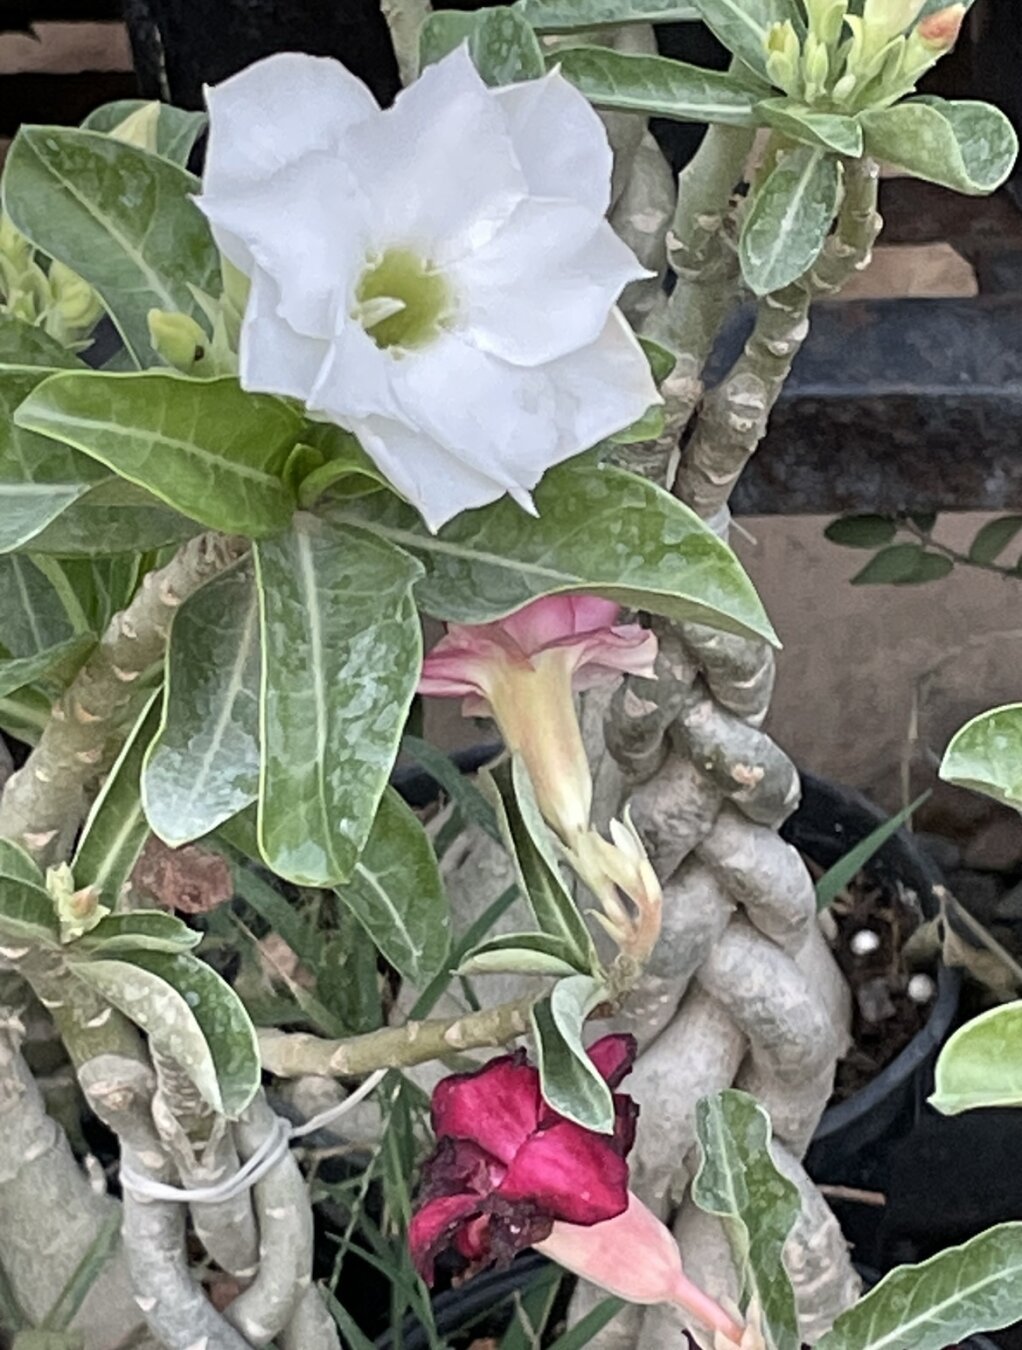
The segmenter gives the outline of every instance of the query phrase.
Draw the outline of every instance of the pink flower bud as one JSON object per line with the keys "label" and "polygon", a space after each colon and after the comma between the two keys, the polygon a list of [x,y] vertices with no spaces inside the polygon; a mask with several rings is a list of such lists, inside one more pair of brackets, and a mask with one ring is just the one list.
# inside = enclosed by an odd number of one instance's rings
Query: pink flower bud
{"label": "pink flower bud", "polygon": [[966,5],[958,2],[930,15],[921,21],[916,30],[919,36],[926,43],[943,51],[949,51],[956,43],[962,27],[967,10]]}

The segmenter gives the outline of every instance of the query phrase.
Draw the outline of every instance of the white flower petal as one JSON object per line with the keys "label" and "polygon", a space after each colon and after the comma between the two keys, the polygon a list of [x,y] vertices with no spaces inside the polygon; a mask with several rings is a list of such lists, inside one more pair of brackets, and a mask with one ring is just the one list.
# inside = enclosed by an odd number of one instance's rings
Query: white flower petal
{"label": "white flower petal", "polygon": [[238,259],[243,249],[254,264],[276,280],[281,296],[280,312],[300,331],[310,336],[327,337],[335,331],[337,306],[348,303],[364,264],[371,236],[364,202],[345,164],[333,153],[313,152],[245,189],[221,194],[206,191],[196,202],[212,223],[218,244],[234,264],[250,271]]}
{"label": "white flower petal", "polygon": [[491,92],[505,112],[515,150],[526,177],[530,193],[541,197],[570,199],[602,216],[610,205],[613,156],[604,125],[588,100],[555,69],[542,78],[496,89]]}
{"label": "white flower petal", "polygon": [[309,407],[352,429],[356,421],[373,416],[401,418],[403,413],[393,392],[391,374],[396,358],[390,353],[380,349],[358,324],[349,321],[342,324],[337,335],[330,344],[329,354],[308,396]]}
{"label": "white flower petal", "polygon": [[307,400],[330,349],[330,342],[298,334],[278,313],[279,294],[275,282],[259,270],[254,273],[241,332],[239,352],[239,379],[245,390],[272,393]]}
{"label": "white flower petal", "polygon": [[460,329],[481,349],[517,365],[534,366],[560,357],[595,341],[603,330],[609,312],[627,283],[651,275],[605,221],[590,210],[571,203],[532,198],[521,204],[492,241],[449,269],[460,301]]}
{"label": "white flower petal", "polygon": [[545,367],[545,372],[556,392],[557,404],[556,420],[560,433],[558,450],[552,463],[560,462],[637,422],[652,406],[662,402],[644,352],[620,312],[615,308],[596,342]]}
{"label": "white flower petal", "polygon": [[441,265],[490,240],[528,191],[525,178],[515,157],[505,116],[476,71],[464,47],[428,68],[380,117],[353,128],[344,140],[344,152],[369,200],[376,234],[381,247],[408,246],[430,261]]}
{"label": "white flower petal", "polygon": [[204,191],[217,196],[252,186],[310,152],[335,148],[346,129],[380,112],[370,90],[337,60],[298,53],[278,53],[254,64],[205,92],[211,121],[204,173]]}

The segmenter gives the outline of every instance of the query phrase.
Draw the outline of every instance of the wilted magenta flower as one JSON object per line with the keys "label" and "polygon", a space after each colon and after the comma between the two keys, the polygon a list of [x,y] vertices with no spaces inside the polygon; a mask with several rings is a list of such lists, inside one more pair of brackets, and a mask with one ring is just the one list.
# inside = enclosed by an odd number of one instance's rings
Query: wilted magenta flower
{"label": "wilted magenta flower", "polygon": [[453,625],[425,659],[419,690],[424,695],[462,698],[465,716],[492,716],[497,722],[509,750],[522,754],[542,812],[567,846],[588,827],[593,786],[571,695],[627,673],[652,677],[657,649],[657,636],[635,624],[619,625],[620,608],[615,602],[588,595],[556,595],[538,599],[505,619],[482,625]]}
{"label": "wilted magenta flower", "polygon": [[[538,1072],[521,1051],[494,1059],[477,1072],[450,1076],[436,1085],[431,1114],[438,1147],[424,1166],[419,1207],[410,1224],[409,1241],[417,1270],[431,1282],[436,1255],[452,1245],[478,1269],[491,1264],[507,1264],[518,1251],[550,1237],[558,1219],[585,1228],[624,1213],[628,1206],[628,1153],[632,1147],[638,1110],[629,1096],[615,1092],[615,1133],[600,1135],[560,1116],[542,1099]],[[622,1034],[601,1038],[588,1054],[611,1088],[616,1088],[632,1066],[636,1050],[634,1038]]]}

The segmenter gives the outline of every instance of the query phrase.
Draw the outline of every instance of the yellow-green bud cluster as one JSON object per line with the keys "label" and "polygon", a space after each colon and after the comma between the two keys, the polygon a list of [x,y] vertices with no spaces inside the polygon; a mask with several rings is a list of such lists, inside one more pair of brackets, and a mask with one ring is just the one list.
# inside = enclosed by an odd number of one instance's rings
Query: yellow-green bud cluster
{"label": "yellow-green bud cluster", "polygon": [[84,280],[62,263],[54,260],[45,271],[28,240],[21,235],[6,216],[0,216],[0,311],[40,328],[63,345],[75,350],[90,336],[102,314],[102,306],[98,296]]}
{"label": "yellow-green bud cluster", "polygon": [[771,81],[790,96],[822,111],[853,113],[869,107],[887,106],[911,91],[922,74],[955,45],[966,11],[965,3],[952,4],[919,20],[927,0],[865,0],[861,14],[849,14],[849,0],[804,0],[809,25],[803,38],[791,21],[774,23],[766,37],[766,67]]}

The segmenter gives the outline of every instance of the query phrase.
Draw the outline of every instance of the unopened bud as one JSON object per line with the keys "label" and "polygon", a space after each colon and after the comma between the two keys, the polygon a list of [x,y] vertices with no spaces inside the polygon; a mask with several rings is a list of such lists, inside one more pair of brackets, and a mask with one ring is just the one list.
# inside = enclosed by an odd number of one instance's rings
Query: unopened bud
{"label": "unopened bud", "polygon": [[841,35],[848,7],[848,0],[806,0],[806,6],[809,22],[810,32],[829,48],[835,48]]}
{"label": "unopened bud", "polygon": [[807,102],[811,102],[818,98],[826,91],[830,74],[830,55],[827,47],[811,33],[806,40],[803,58],[803,69]]}
{"label": "unopened bud", "polygon": [[918,37],[930,46],[942,53],[951,50],[957,41],[967,12],[966,6],[959,2],[930,15],[921,21],[915,31]]}
{"label": "unopened bud", "polygon": [[862,15],[864,25],[878,45],[883,45],[891,38],[901,35],[915,21],[927,0],[865,0]]}
{"label": "unopened bud", "polygon": [[48,276],[51,295],[51,306],[47,318],[47,330],[53,329],[51,335],[63,340],[76,340],[89,334],[101,318],[103,310],[99,296],[87,282],[71,269],[57,260],[51,264]]}
{"label": "unopened bud", "polygon": [[801,55],[801,46],[798,35],[791,20],[772,24],[766,39],[766,61],[769,78],[777,86],[790,93],[796,92],[801,86],[799,71]]}
{"label": "unopened bud", "polygon": [[157,135],[161,106],[159,102],[153,101],[145,104],[134,111],[110,131],[110,136],[117,141],[135,146],[151,153],[156,153],[158,144]]}
{"label": "unopened bud", "polygon": [[151,344],[159,356],[170,365],[183,373],[191,373],[195,367],[205,356],[209,340],[200,325],[190,316],[182,313],[162,311],[154,308],[148,312],[147,319]]}
{"label": "unopened bud", "polygon": [[16,228],[6,214],[0,213],[0,254],[15,268],[19,270],[29,264],[32,252],[32,247],[28,240]]}

